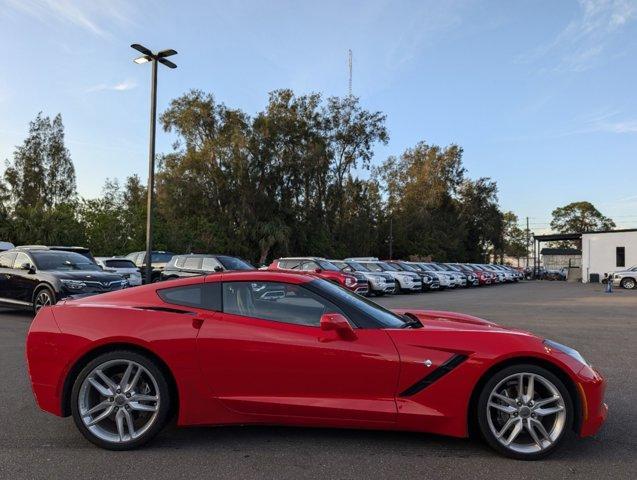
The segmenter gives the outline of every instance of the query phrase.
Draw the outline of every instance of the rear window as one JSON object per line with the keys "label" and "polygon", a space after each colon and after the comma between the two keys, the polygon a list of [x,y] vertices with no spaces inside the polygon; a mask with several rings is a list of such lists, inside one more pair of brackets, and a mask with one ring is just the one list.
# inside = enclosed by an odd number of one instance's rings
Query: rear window
{"label": "rear window", "polygon": [[136,265],[131,260],[119,259],[114,259],[112,260],[104,260],[104,263],[106,267],[113,268],[136,268]]}
{"label": "rear window", "polygon": [[157,292],[161,299],[168,304],[186,306],[208,310],[221,311],[221,292],[220,283],[215,282],[205,283],[162,289]]}

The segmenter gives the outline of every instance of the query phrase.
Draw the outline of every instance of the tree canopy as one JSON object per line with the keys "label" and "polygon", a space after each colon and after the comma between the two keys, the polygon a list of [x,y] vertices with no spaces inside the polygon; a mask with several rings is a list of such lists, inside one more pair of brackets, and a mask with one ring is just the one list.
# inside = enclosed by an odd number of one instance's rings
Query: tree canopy
{"label": "tree canopy", "polygon": [[[320,94],[297,95],[286,89],[272,92],[264,109],[252,115],[217,101],[212,94],[194,89],[173,100],[160,117],[161,127],[175,136],[174,148],[157,158],[154,248],[189,253],[201,252],[235,254],[260,264],[282,255],[314,255],[338,257],[357,255],[388,257],[390,229],[393,233],[394,257],[428,257],[443,261],[486,261],[488,255],[519,254],[522,240],[515,215],[499,211],[496,182],[487,178],[470,179],[462,162],[463,149],[456,144],[443,147],[422,142],[380,162],[374,160],[375,147],[389,140],[384,113],[366,109],[355,96],[323,98]],[[97,255],[119,255],[145,248],[146,186],[134,175],[121,182],[107,178],[100,196],[87,200],[76,196],[74,167],[64,143],[64,131],[60,114],[52,120],[38,113],[23,144],[17,148],[0,184],[0,236],[17,244],[86,244]]]}

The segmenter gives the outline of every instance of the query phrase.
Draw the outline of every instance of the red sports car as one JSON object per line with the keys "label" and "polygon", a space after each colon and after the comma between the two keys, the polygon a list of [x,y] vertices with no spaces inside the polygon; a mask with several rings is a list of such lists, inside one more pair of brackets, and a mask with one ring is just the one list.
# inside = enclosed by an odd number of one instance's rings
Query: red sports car
{"label": "red sports car", "polygon": [[511,329],[468,315],[447,312],[406,310],[390,311],[333,283],[308,275],[266,271],[249,271],[217,274],[153,284],[77,300],[66,300],[38,312],[28,333],[26,353],[34,393],[40,408],[59,416],[71,416],[86,439],[102,447],[115,450],[135,448],[150,440],[174,413],[181,425],[264,424],[407,430],[465,437],[475,428],[498,451],[515,458],[536,459],[554,450],[571,428],[581,436],[593,435],[604,421],[608,410],[603,400],[605,380],[573,349],[522,331]]}

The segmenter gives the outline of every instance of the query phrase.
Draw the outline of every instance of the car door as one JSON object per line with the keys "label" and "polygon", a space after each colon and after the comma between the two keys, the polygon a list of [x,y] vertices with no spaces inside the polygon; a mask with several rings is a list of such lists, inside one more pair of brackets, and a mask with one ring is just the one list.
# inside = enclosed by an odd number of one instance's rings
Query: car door
{"label": "car door", "polygon": [[0,254],[0,303],[7,305],[9,304],[13,305],[15,300],[13,289],[13,264],[16,256],[16,252],[8,252]]}
{"label": "car door", "polygon": [[14,261],[12,277],[12,294],[14,299],[19,302],[25,304],[32,304],[33,300],[33,295],[35,288],[38,283],[36,275],[28,270],[23,268],[24,264],[34,265],[34,263],[28,255],[22,252],[18,252]]}
{"label": "car door", "polygon": [[197,350],[203,375],[212,395],[237,412],[271,418],[280,416],[323,420],[333,424],[389,424],[396,421],[395,391],[399,372],[399,359],[397,351],[387,333],[381,329],[355,329],[356,339],[343,339],[335,332],[326,332],[320,329],[320,318],[323,313],[343,313],[330,302],[302,286],[275,282],[223,282],[223,311],[209,317],[201,326],[197,341]]}

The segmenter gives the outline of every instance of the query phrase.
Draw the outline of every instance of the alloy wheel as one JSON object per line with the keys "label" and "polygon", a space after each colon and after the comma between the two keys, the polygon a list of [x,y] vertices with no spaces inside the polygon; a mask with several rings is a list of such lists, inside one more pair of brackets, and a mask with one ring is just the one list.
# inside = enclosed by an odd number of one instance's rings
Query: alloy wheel
{"label": "alloy wheel", "polygon": [[36,296],[34,304],[34,309],[36,314],[42,307],[49,306],[53,304],[53,299],[52,301],[51,294],[46,289],[42,289]]}
{"label": "alloy wheel", "polygon": [[134,361],[123,359],[105,361],[93,369],[82,382],[77,400],[79,415],[85,427],[94,435],[103,441],[115,444],[123,444],[137,439],[149,430],[157,420],[161,399],[160,390],[156,380],[147,368]]}
{"label": "alloy wheel", "polygon": [[626,278],[622,280],[621,284],[623,288],[628,289],[634,289],[636,286],[636,281],[631,278]]}
{"label": "alloy wheel", "polygon": [[565,401],[557,387],[545,377],[535,373],[516,373],[505,378],[496,385],[491,392],[487,404],[487,421],[492,434],[502,446],[514,452],[522,454],[531,454],[544,451],[552,446],[560,437],[566,426],[566,406]]}

